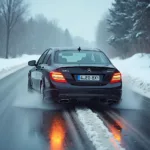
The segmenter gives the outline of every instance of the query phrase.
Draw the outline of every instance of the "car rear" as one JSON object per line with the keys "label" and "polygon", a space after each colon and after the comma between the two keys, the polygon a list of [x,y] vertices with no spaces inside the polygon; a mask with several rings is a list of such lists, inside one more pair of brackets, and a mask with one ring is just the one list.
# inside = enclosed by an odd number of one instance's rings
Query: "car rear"
{"label": "car rear", "polygon": [[51,92],[51,96],[56,100],[60,102],[85,101],[83,100],[101,101],[105,103],[117,103],[120,101],[122,92],[122,85],[121,74],[111,63],[104,53],[100,51],[88,50],[77,51],[73,50],[62,50],[60,51],[56,51],[55,54],[54,61],[54,65],[56,69],[50,72]]}

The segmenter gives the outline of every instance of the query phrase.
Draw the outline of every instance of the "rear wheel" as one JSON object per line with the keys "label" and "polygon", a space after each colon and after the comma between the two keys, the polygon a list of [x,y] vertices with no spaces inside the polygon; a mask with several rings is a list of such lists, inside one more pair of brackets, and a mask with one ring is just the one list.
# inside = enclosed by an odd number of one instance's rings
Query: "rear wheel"
{"label": "rear wheel", "polygon": [[32,91],[33,87],[32,89],[32,83],[30,78],[28,78],[28,91]]}
{"label": "rear wheel", "polygon": [[45,86],[43,81],[41,81],[40,86],[40,92],[42,96],[42,102],[46,103],[45,102],[45,96],[44,89],[45,91]]}
{"label": "rear wheel", "polygon": [[42,102],[45,103],[50,103],[50,101],[49,97],[46,92],[45,89],[45,85],[44,81],[41,81],[40,86],[40,92],[42,96]]}

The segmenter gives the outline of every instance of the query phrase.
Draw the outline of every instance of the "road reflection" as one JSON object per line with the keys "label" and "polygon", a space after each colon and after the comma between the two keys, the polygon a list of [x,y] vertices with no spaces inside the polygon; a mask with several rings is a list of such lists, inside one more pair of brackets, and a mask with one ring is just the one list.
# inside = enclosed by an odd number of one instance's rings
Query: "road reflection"
{"label": "road reflection", "polygon": [[[114,117],[111,113],[107,113],[110,112],[111,109],[106,105],[100,105],[98,106],[94,105],[93,107],[92,105],[92,110],[100,115],[104,123],[112,134],[116,141],[118,141],[121,145],[122,143],[122,132],[125,127],[123,122],[120,120],[116,118],[114,118]],[[116,110],[116,113],[121,114],[119,113],[121,112]]]}
{"label": "road reflection", "polygon": [[122,132],[122,127],[116,122],[112,123],[114,124],[110,124],[109,129],[113,135],[116,140],[120,143],[122,139],[122,135],[121,130]]}
{"label": "road reflection", "polygon": [[56,112],[46,111],[44,112],[43,113],[42,123],[41,127],[42,129],[42,133],[46,139],[49,144],[49,150],[60,150],[71,149],[73,148],[70,141],[70,134],[67,127],[67,123],[63,116],[63,112]]}
{"label": "road reflection", "polygon": [[66,132],[66,128],[65,123],[62,117],[62,116],[59,115],[61,114],[56,114],[54,118],[50,121],[52,121],[52,123],[50,127],[48,135],[49,135],[50,143],[50,150],[64,150],[65,136]]}

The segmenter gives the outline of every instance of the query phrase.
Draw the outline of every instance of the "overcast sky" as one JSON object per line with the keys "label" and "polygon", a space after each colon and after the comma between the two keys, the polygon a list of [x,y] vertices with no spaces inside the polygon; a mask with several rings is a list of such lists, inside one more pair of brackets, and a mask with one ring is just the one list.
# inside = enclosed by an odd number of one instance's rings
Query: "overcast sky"
{"label": "overcast sky", "polygon": [[30,11],[32,15],[43,13],[49,20],[53,19],[57,19],[59,23],[59,27],[60,25],[63,29],[68,28],[73,35],[76,36],[80,36],[87,40],[92,41],[95,39],[95,32],[98,22],[103,16],[106,11],[107,13],[108,8],[110,7],[113,0],[26,0],[31,4],[30,9]]}

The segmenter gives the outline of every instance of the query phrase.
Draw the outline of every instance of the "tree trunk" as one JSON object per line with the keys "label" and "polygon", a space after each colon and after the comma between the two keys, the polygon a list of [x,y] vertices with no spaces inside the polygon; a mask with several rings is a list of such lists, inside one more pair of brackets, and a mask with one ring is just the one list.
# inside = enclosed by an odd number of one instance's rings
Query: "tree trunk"
{"label": "tree trunk", "polygon": [[5,58],[8,59],[9,55],[9,45],[10,33],[9,29],[7,27],[7,31],[5,32],[7,32],[6,39],[6,54]]}

